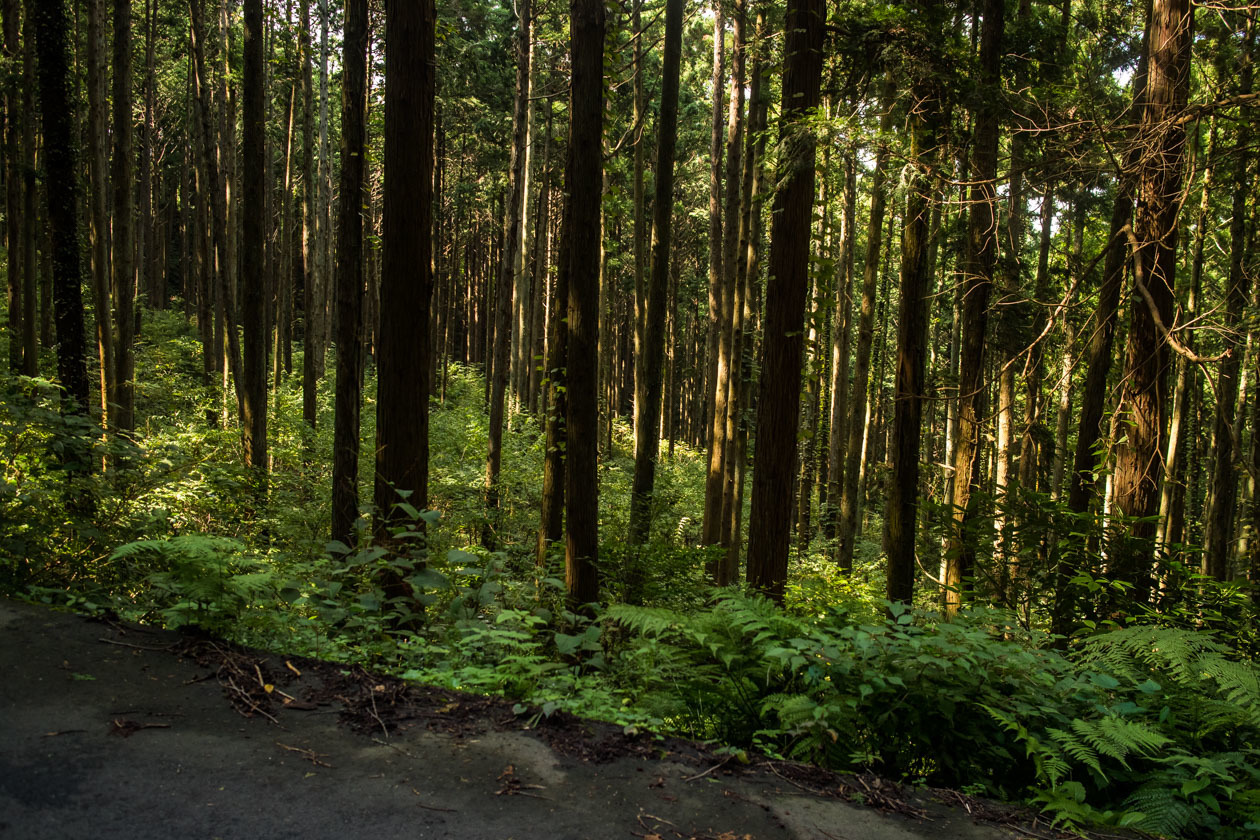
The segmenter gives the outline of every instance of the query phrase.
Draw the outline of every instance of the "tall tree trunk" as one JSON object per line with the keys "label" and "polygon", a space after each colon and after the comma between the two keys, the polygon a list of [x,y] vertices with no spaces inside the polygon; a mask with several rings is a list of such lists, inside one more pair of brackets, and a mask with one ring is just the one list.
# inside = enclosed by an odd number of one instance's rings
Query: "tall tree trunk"
{"label": "tall tree trunk", "polygon": [[840,278],[833,315],[831,401],[830,406],[827,472],[828,482],[828,504],[823,514],[824,535],[833,542],[839,535],[849,421],[849,371],[852,328],[852,286],[854,262],[856,199],[856,145],[845,151],[843,166],[843,208],[839,237],[841,251],[836,263]]}
{"label": "tall tree trunk", "polygon": [[363,210],[365,199],[368,19],[368,0],[347,0],[343,46],[343,77],[341,163],[336,294],[336,380],[333,464],[332,538],[350,547],[355,543],[355,524],[359,515],[358,472],[361,404],[363,381]]}
{"label": "tall tree trunk", "polygon": [[[568,390],[566,382],[568,323],[562,312],[567,312],[570,271],[570,226],[572,219],[571,193],[566,193],[563,201],[556,278],[551,295],[549,309],[545,386],[548,390],[546,417],[544,467],[541,506],[541,519],[537,551],[537,565],[545,566],[548,547],[563,537],[566,479],[567,413]],[[572,184],[572,147],[567,154],[564,185]]]}
{"label": "tall tree trunk", "polygon": [[111,176],[113,181],[112,290],[115,307],[113,316],[116,341],[114,357],[115,371],[111,379],[113,390],[110,400],[114,407],[114,425],[119,431],[130,432],[135,427],[134,353],[136,269],[133,158],[131,0],[114,0],[113,87],[113,160]]}
{"label": "tall tree trunk", "polygon": [[499,486],[505,395],[508,383],[511,342],[512,301],[525,188],[525,159],[528,116],[531,12],[530,0],[521,0],[518,10],[516,99],[513,120],[513,139],[510,157],[506,224],[496,294],[495,337],[489,415],[489,430],[485,482],[486,519],[482,534],[482,545],[492,550],[498,542],[495,531],[500,492]]}
{"label": "tall tree trunk", "polygon": [[[707,437],[712,429],[715,408],[712,397],[717,387],[717,367],[719,335],[723,321],[723,296],[724,282],[722,238],[722,168],[725,90],[725,25],[723,2],[714,0],[714,47],[712,77],[712,113],[709,164],[708,293],[708,323],[702,394],[704,398],[704,432]],[[706,512],[709,505],[708,487],[706,483]],[[708,453],[709,460],[713,457],[711,438]],[[718,542],[715,537],[707,545]]]}
{"label": "tall tree trunk", "polygon": [[107,205],[108,188],[106,107],[105,0],[88,0],[87,34],[88,96],[89,109],[87,133],[89,182],[89,228],[93,299],[95,310],[101,414],[102,426],[108,426],[113,420],[109,402],[114,393],[114,346],[110,321],[112,311],[110,289],[110,235]]}
{"label": "tall tree trunk", "polygon": [[809,242],[814,194],[816,140],[805,121],[818,105],[821,79],[823,26],[827,12],[821,0],[789,0],[786,14],[782,117],[780,135],[786,141],[773,203],[769,272],[757,420],[758,443],[754,465],[747,571],[748,583],[781,603],[786,581],[793,478],[795,471],[804,312],[808,285]]}
{"label": "tall tree trunk", "polygon": [[[570,269],[568,302],[569,358],[590,360],[597,357],[599,345],[599,302],[600,208],[602,188],[603,72],[605,13],[602,0],[570,0],[570,39],[572,68],[569,145],[572,150],[570,189],[569,255]],[[566,587],[570,609],[578,609],[599,599],[598,559],[598,415],[597,378],[590,364],[568,366],[567,458]]]}
{"label": "tall tree trunk", "polygon": [[[921,104],[913,113],[910,160],[917,168],[909,189],[903,231],[893,429],[890,448],[891,470],[886,501],[884,545],[888,555],[887,600],[894,603],[911,604],[916,564],[915,556],[919,494],[922,407],[925,396],[925,373],[928,317],[927,305],[932,283],[930,260],[930,220],[940,107],[936,104],[940,95],[931,79],[921,78],[914,84],[914,100]],[[1001,0],[986,3],[986,32],[991,25],[1001,39]],[[927,0],[921,8],[929,25],[942,14],[935,0]],[[996,122],[993,140],[996,148]],[[995,14],[990,7],[1000,6]]]}
{"label": "tall tree trunk", "polygon": [[88,415],[89,392],[82,298],[82,267],[79,244],[78,154],[74,131],[71,94],[72,78],[69,63],[69,23],[65,0],[39,0],[27,9],[33,23],[38,59],[38,70],[44,145],[44,170],[52,240],[53,290],[57,337],[58,375],[69,399],[62,403],[65,411]]}
{"label": "tall tree trunk", "polygon": [[[741,180],[740,156],[742,135],[745,62],[744,28],[746,12],[743,0],[736,0],[732,44],[732,65],[726,147],[726,191],[723,218],[722,267],[714,397],[714,413],[710,436],[709,458],[701,542],[707,546],[724,542],[723,502],[730,500],[726,493],[726,466],[733,432],[729,399],[733,357],[733,328],[735,320],[738,236]],[[716,584],[723,586],[730,582],[725,564],[717,560],[711,571]]]}
{"label": "tall tree trunk", "polygon": [[893,88],[891,75],[885,79],[880,98],[880,135],[871,182],[871,201],[852,388],[849,404],[848,437],[845,453],[844,483],[840,496],[840,515],[836,555],[836,562],[844,573],[851,572],[861,498],[861,471],[863,460],[871,360],[874,331],[876,297],[880,273],[880,258],[886,209],[885,185],[889,156],[887,138],[892,126]]}
{"label": "tall tree trunk", "polygon": [[745,139],[742,211],[740,217],[737,288],[738,320],[733,325],[733,364],[739,365],[732,378],[728,410],[733,422],[733,440],[727,466],[727,485],[723,505],[726,550],[724,560],[725,577],[732,581],[737,580],[741,545],[741,527],[750,419],[748,415],[752,384],[755,336],[754,326],[762,234],[762,202],[760,195],[764,188],[765,129],[767,118],[767,33],[765,9],[758,7],[753,36],[753,67],[749,89],[749,111]]}
{"label": "tall tree trunk", "polygon": [[[660,439],[660,418],[666,311],[674,197],[674,162],[677,132],[683,0],[667,0],[665,34],[652,227],[650,276],[644,297],[644,309],[636,318],[643,326],[643,342],[640,348],[641,363],[636,366],[636,394],[643,397],[635,400],[635,462],[627,543],[633,546],[645,544],[650,537],[652,498]],[[627,597],[632,603],[639,600],[643,583],[640,570],[636,567],[634,577],[628,584]]]}
{"label": "tall tree trunk", "polygon": [[989,301],[997,255],[996,208],[996,173],[1000,126],[999,91],[1003,33],[1004,3],[999,0],[985,0],[980,52],[981,81],[984,101],[976,112],[968,229],[967,276],[963,289],[963,317],[958,391],[957,430],[954,449],[954,475],[951,532],[946,544],[945,601],[947,611],[955,612],[965,597],[964,591],[974,573],[974,541],[967,538],[968,525],[974,516],[973,495],[978,488],[980,435],[979,405],[984,384],[984,353]]}
{"label": "tall tree trunk", "polygon": [[431,0],[414,3],[390,3],[386,10],[384,193],[377,408],[376,470],[374,494],[377,534],[384,534],[395,517],[395,505],[403,501],[420,510],[428,505],[430,303],[432,287],[431,260],[433,129],[435,93],[435,6]]}
{"label": "tall tree trunk", "polygon": [[33,332],[35,325],[27,320],[24,294],[22,256],[22,180],[19,176],[20,134],[22,123],[34,115],[23,114],[19,86],[19,62],[20,3],[16,0],[3,0],[3,53],[8,66],[4,81],[4,125],[3,129],[6,239],[6,270],[8,291],[9,368],[14,372],[25,373],[25,337],[28,331]]}
{"label": "tall tree trunk", "polygon": [[[1161,488],[1157,545],[1159,551],[1165,552],[1182,540],[1184,528],[1184,491],[1187,439],[1191,390],[1198,376],[1197,366],[1183,356],[1176,358],[1176,374],[1166,453],[1165,479]],[[1190,251],[1190,279],[1181,308],[1181,320],[1192,320],[1197,314],[1205,257],[1205,247],[1215,169],[1216,124],[1213,120],[1203,161],[1204,174],[1199,208]],[[1191,347],[1195,345],[1192,335],[1186,335],[1185,343]]]}
{"label": "tall tree trunk", "polygon": [[1154,537],[1161,478],[1166,392],[1166,375],[1169,347],[1159,325],[1170,325],[1175,285],[1178,224],[1185,138],[1184,124],[1177,119],[1186,105],[1189,84],[1193,13],[1188,0],[1153,0],[1149,31],[1150,55],[1144,107],[1137,140],[1143,151],[1138,174],[1138,197],[1135,218],[1134,289],[1130,309],[1131,320],[1120,415],[1129,431],[1118,446],[1113,476],[1116,512],[1136,519],[1112,542],[1108,552],[1113,577],[1133,584],[1132,596],[1139,602],[1147,599],[1151,589],[1150,542]]}
{"label": "tall tree trunk", "polygon": [[[34,13],[31,9],[32,0],[24,0],[25,24],[26,35],[23,52],[23,93],[22,158],[23,162],[22,255],[24,322],[23,374],[29,376],[38,376],[39,345],[50,345],[47,297],[49,283],[39,283],[36,246],[38,184],[36,178],[36,151],[35,132],[36,114],[34,92],[37,86],[35,64],[35,39],[32,35]],[[37,297],[45,297],[40,306]]]}
{"label": "tall tree trunk", "polygon": [[319,344],[317,308],[320,298],[317,288],[318,277],[315,266],[318,243],[318,216],[316,212],[316,195],[313,110],[314,106],[310,9],[310,0],[300,0],[300,17],[298,31],[298,42],[302,95],[302,147],[300,165],[302,184],[302,239],[300,272],[303,291],[303,419],[309,429],[314,429],[317,419],[317,396]]}
{"label": "tall tree trunk", "polygon": [[[1247,218],[1252,154],[1248,139],[1240,134],[1235,146],[1234,175],[1234,192],[1231,209],[1229,266],[1225,292],[1224,335],[1233,339],[1221,364],[1216,389],[1217,406],[1214,436],[1214,465],[1212,475],[1211,505],[1205,528],[1203,572],[1219,581],[1228,579],[1234,521],[1238,500],[1237,464],[1243,457],[1241,432],[1235,422],[1239,414],[1239,382],[1246,349],[1245,337],[1235,337],[1250,297],[1251,277],[1244,267],[1248,243]],[[1239,73],[1239,96],[1248,96],[1252,91],[1254,23],[1249,23],[1246,50]]]}
{"label": "tall tree trunk", "polygon": [[219,325],[226,334],[226,341],[216,341],[216,347],[226,346],[228,366],[235,384],[238,410],[242,402],[242,386],[240,349],[236,329],[227,327],[232,324],[230,286],[226,200],[221,180],[215,140],[216,134],[212,122],[212,105],[207,87],[206,63],[204,53],[204,25],[202,13],[202,0],[190,0],[190,28],[193,58],[193,85],[201,131],[201,151],[209,198],[209,216],[214,247],[213,290]]}

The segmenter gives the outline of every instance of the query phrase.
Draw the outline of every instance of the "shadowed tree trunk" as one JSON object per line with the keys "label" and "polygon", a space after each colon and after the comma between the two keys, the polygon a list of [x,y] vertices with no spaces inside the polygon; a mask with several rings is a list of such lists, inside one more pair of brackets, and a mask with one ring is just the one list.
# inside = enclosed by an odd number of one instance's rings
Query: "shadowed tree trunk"
{"label": "shadowed tree trunk", "polygon": [[880,132],[871,184],[871,201],[852,388],[849,406],[843,487],[841,492],[836,561],[842,571],[851,572],[861,499],[861,469],[868,400],[871,356],[873,343],[876,297],[879,280],[880,257],[886,209],[885,185],[889,156],[887,139],[892,127],[892,81],[890,76],[885,80],[880,99]]}
{"label": "shadowed tree trunk", "polygon": [[69,63],[69,24],[65,0],[40,0],[29,8],[35,34],[44,143],[44,169],[52,240],[53,294],[57,336],[58,376],[69,399],[62,404],[70,412],[88,415],[89,393],[81,286],[83,277],[79,241],[78,150],[72,123],[71,87],[72,79]]}
{"label": "shadowed tree trunk", "polygon": [[[602,189],[603,73],[605,12],[602,0],[570,0],[570,40],[572,69],[569,145],[573,151],[569,185],[571,213],[569,228],[568,358],[594,361],[599,355],[600,206]],[[566,493],[568,511],[566,522],[566,587],[570,609],[578,609],[599,599],[598,558],[598,379],[594,364],[587,363],[567,366],[568,387]]]}
{"label": "shadowed tree trunk", "polygon": [[115,392],[113,383],[115,374],[114,347],[111,326],[110,224],[108,214],[106,96],[105,15],[105,0],[87,0],[87,50],[88,125],[87,130],[89,189],[89,231],[93,300],[95,311],[101,417],[102,425],[107,427],[114,420],[109,403]]}
{"label": "shadowed tree trunk", "polygon": [[[395,504],[403,500],[418,510],[428,504],[430,325],[433,132],[435,89],[435,9],[432,0],[388,4],[386,14],[386,64],[383,215],[378,372],[375,498],[377,534],[382,534],[395,519]],[[406,595],[408,587],[398,587],[389,594]]]}
{"label": "shadowed tree trunk", "polygon": [[816,139],[805,121],[818,105],[822,62],[821,47],[826,8],[822,0],[790,0],[787,7],[783,101],[780,135],[785,144],[773,204],[768,281],[757,420],[758,443],[755,454],[749,536],[747,579],[749,584],[781,603],[786,581],[799,416],[803,319],[808,282],[809,242],[814,195]]}
{"label": "shadowed tree trunk", "polygon": [[[1248,146],[1249,138],[1240,134],[1235,150],[1234,189],[1231,210],[1230,237],[1231,246],[1225,293],[1224,334],[1233,338],[1226,357],[1221,364],[1216,388],[1217,408],[1214,435],[1215,444],[1210,508],[1205,525],[1203,572],[1219,581],[1228,579],[1234,520],[1238,503],[1237,464],[1242,458],[1241,431],[1237,425],[1240,379],[1246,348],[1245,336],[1237,333],[1250,296],[1251,277],[1244,266],[1247,248],[1248,193],[1252,154]],[[1254,27],[1252,23],[1239,77],[1239,96],[1251,94]]]}
{"label": "shadowed tree trunk", "polygon": [[492,550],[497,542],[495,530],[500,492],[498,484],[500,474],[505,395],[507,388],[510,363],[512,306],[517,250],[519,246],[522,207],[524,200],[527,125],[528,117],[531,9],[529,0],[521,0],[519,7],[519,26],[516,38],[517,48],[516,96],[513,123],[513,137],[509,167],[509,178],[504,246],[500,259],[495,302],[495,337],[491,372],[488,443],[485,480],[486,519],[482,534],[482,545]]}
{"label": "shadowed tree trunk", "polygon": [[[890,602],[911,604],[913,592],[920,464],[922,406],[924,398],[927,331],[927,301],[932,285],[930,260],[932,170],[936,160],[939,113],[939,94],[932,80],[921,77],[914,86],[914,100],[921,105],[913,113],[910,161],[918,165],[908,193],[903,235],[894,413],[890,453],[891,467],[885,509],[885,549],[888,555],[887,598]],[[994,0],[986,5],[985,27],[993,26],[1000,40],[1002,15],[998,10],[995,21],[990,19],[992,5],[1001,6],[1001,0]],[[929,0],[921,6],[929,24],[941,15],[939,4]],[[996,157],[996,121],[993,142]]]}
{"label": "shadowed tree trunk", "polygon": [[135,424],[134,359],[135,305],[135,284],[136,280],[133,151],[131,0],[114,0],[113,87],[113,124],[114,152],[111,176],[113,184],[112,281],[116,343],[114,358],[116,368],[112,378],[113,392],[110,400],[114,407],[114,426],[121,431],[131,432]]}
{"label": "shadowed tree trunk", "polygon": [[245,465],[255,469],[259,480],[265,482],[267,467],[267,382],[266,274],[264,260],[266,177],[265,154],[265,80],[263,15],[262,0],[244,0],[244,68],[242,106],[243,130],[241,168],[244,213],[243,217],[241,262],[242,322],[244,339],[241,429],[244,440]]}
{"label": "shadowed tree trunk", "polygon": [[363,366],[363,209],[364,203],[367,90],[368,0],[347,0],[344,38],[341,159],[336,285],[336,382],[333,461],[332,538],[352,547],[355,542],[355,526],[359,513],[358,472]]}
{"label": "shadowed tree trunk", "polygon": [[968,580],[974,573],[974,541],[967,538],[967,528],[975,513],[972,506],[979,479],[980,420],[979,412],[984,386],[986,324],[998,246],[995,193],[1000,119],[998,92],[1003,34],[1004,3],[999,0],[985,0],[980,51],[981,81],[985,88],[984,101],[976,111],[968,223],[967,272],[963,287],[963,312],[959,375],[957,421],[953,458],[954,473],[951,532],[945,548],[945,602],[948,612],[956,611],[964,599]]}

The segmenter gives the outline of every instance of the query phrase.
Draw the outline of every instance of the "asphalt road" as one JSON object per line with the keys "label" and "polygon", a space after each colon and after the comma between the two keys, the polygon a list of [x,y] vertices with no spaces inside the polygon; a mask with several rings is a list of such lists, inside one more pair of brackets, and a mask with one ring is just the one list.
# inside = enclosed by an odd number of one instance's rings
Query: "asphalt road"
{"label": "asphalt road", "polygon": [[245,717],[230,704],[212,670],[172,651],[175,633],[114,625],[0,598],[0,838],[18,840],[221,838],[328,840],[350,838],[492,838],[496,839],[639,838],[646,840],[781,838],[900,840],[923,838],[991,840],[1016,836],[999,828],[974,824],[964,811],[925,803],[927,818],[917,820],[810,794],[766,772],[714,772],[664,748],[655,756],[626,756],[598,763],[556,753],[531,732],[497,726],[448,728],[418,725],[391,736],[358,734],[338,724],[337,706],[275,710],[276,724],[261,716]]}

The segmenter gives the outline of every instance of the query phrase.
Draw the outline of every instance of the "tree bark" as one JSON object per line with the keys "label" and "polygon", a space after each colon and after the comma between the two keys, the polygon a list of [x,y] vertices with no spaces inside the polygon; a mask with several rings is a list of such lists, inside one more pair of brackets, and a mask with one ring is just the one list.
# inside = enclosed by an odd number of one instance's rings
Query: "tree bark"
{"label": "tree bark", "polygon": [[363,210],[365,198],[368,18],[368,0],[347,0],[343,44],[343,75],[341,163],[336,291],[336,381],[333,460],[332,538],[352,547],[356,542],[355,525],[359,515],[358,470],[363,371]]}
{"label": "tree bark", "polygon": [[52,236],[53,294],[57,335],[58,376],[69,399],[62,403],[64,411],[88,415],[89,392],[82,296],[82,267],[79,244],[78,150],[73,129],[71,96],[72,78],[69,63],[69,25],[65,0],[39,0],[27,9],[33,23],[38,57],[39,88],[45,153],[44,162],[49,218]]}
{"label": "tree bark", "polygon": [[114,0],[113,85],[113,124],[114,152],[111,176],[113,181],[112,290],[115,308],[113,316],[116,339],[114,358],[115,370],[111,378],[113,389],[110,400],[114,407],[114,425],[120,431],[131,432],[135,426],[134,355],[136,263],[135,258],[135,233],[133,156],[131,0]]}
{"label": "tree bark", "polygon": [[246,466],[256,471],[257,478],[264,483],[267,466],[267,346],[264,253],[264,234],[266,189],[264,92],[265,88],[264,41],[262,0],[244,0],[244,63],[242,117],[243,129],[241,168],[244,207],[249,208],[243,215],[241,263],[242,321],[244,340],[241,422]]}
{"label": "tree bark", "polygon": [[[636,317],[643,326],[642,363],[637,366],[636,393],[644,397],[635,401],[635,462],[627,543],[633,546],[646,543],[650,537],[652,499],[660,439],[660,418],[666,311],[674,197],[674,162],[677,132],[682,20],[682,0],[667,0],[660,109],[652,227],[650,276],[644,297],[644,310]],[[636,579],[630,581],[627,598],[633,603],[640,597],[642,584],[641,573],[636,569]]]}
{"label": "tree bark", "polygon": [[[925,371],[927,347],[927,304],[932,285],[930,251],[933,175],[938,144],[939,96],[932,80],[923,77],[914,84],[914,101],[921,104],[913,113],[910,160],[917,168],[909,188],[903,232],[893,428],[890,449],[891,470],[886,500],[884,545],[888,556],[887,600],[894,603],[912,604],[916,559],[915,555],[919,493],[922,406],[925,398]],[[1001,32],[1001,12],[991,10],[1002,1],[994,0],[986,5],[985,27],[993,27],[999,40]],[[928,23],[940,16],[939,5],[930,0],[922,7]],[[996,121],[992,140],[996,158]]]}
{"label": "tree bark", "polygon": [[435,8],[432,0],[413,3],[389,3],[386,13],[386,63],[383,230],[378,374],[375,500],[377,534],[383,534],[395,518],[395,504],[403,500],[420,510],[427,506],[429,447],[429,315],[432,285],[431,262],[433,123],[435,92]]}
{"label": "tree bark", "polygon": [[513,141],[510,155],[506,226],[496,289],[495,330],[489,415],[489,430],[485,482],[486,519],[482,533],[482,545],[491,550],[498,544],[495,529],[500,494],[499,479],[501,465],[505,394],[509,375],[512,325],[512,306],[517,252],[519,245],[522,206],[524,201],[526,146],[528,117],[531,11],[530,0],[521,0],[518,10],[516,99],[513,120]]}
{"label": "tree bark", "polygon": [[318,308],[320,297],[317,288],[318,276],[315,270],[316,252],[318,245],[318,216],[316,212],[316,196],[313,111],[314,105],[310,9],[310,0],[301,0],[298,34],[299,61],[301,66],[302,110],[302,147],[300,164],[302,183],[302,220],[300,277],[303,290],[303,369],[302,378],[303,400],[303,418],[309,430],[315,429],[317,419],[318,358],[320,353],[318,334]]}
{"label": "tree bark", "polygon": [[1000,120],[998,97],[1003,36],[1004,3],[999,0],[985,0],[980,51],[981,80],[984,102],[976,110],[968,225],[967,274],[963,288],[963,312],[958,393],[957,426],[953,461],[954,473],[951,532],[946,544],[945,603],[947,611],[955,613],[967,595],[963,592],[974,573],[974,542],[967,539],[967,529],[975,513],[972,504],[974,492],[978,490],[980,433],[979,405],[984,384],[984,354],[989,302],[997,256],[996,207],[996,177]]}
{"label": "tree bark", "polygon": [[1113,480],[1116,513],[1134,519],[1112,540],[1108,552],[1113,577],[1133,584],[1132,597],[1139,602],[1147,600],[1152,585],[1150,556],[1160,491],[1166,396],[1166,372],[1169,348],[1155,321],[1171,325],[1175,283],[1178,224],[1185,138],[1184,125],[1178,120],[1188,96],[1193,14],[1188,0],[1153,0],[1149,32],[1150,54],[1144,107],[1137,142],[1143,151],[1138,173],[1138,198],[1135,216],[1134,290],[1130,308],[1131,320],[1120,415],[1129,432],[1118,446]]}
{"label": "tree bark", "polygon": [[[571,208],[569,254],[570,272],[568,296],[569,358],[588,360],[597,358],[599,346],[600,209],[602,188],[603,72],[605,13],[602,0],[570,0],[570,35],[572,74],[570,108],[571,179],[569,183]],[[598,416],[597,379],[592,365],[582,364],[568,366],[567,458],[566,587],[570,609],[581,609],[599,599],[598,559]]]}
{"label": "tree bark", "polygon": [[89,229],[93,299],[95,310],[101,417],[102,426],[108,427],[113,420],[110,402],[115,393],[114,382],[115,373],[114,348],[110,319],[112,311],[110,289],[110,231],[107,207],[108,190],[106,105],[105,0],[87,0],[87,79],[89,108],[87,134],[89,183]]}
{"label": "tree bark", "polygon": [[795,469],[800,384],[803,321],[808,283],[809,242],[814,195],[816,139],[804,121],[818,105],[822,63],[822,38],[827,9],[821,0],[790,0],[787,6],[783,103],[780,135],[785,145],[773,206],[770,258],[757,419],[758,441],[754,466],[747,569],[747,583],[781,603],[786,582],[792,489]]}

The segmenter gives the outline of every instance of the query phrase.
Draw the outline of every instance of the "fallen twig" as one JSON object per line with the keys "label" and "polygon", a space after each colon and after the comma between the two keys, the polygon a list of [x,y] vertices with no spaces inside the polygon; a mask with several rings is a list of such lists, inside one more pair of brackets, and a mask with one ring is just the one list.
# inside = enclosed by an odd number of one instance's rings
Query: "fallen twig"
{"label": "fallen twig", "polygon": [[728,755],[727,757],[717,764],[700,773],[683,779],[684,782],[689,782],[697,780],[722,767],[730,761],[732,755]]}
{"label": "fallen twig", "polygon": [[315,753],[313,749],[295,747],[278,742],[275,742],[277,746],[289,751],[298,753],[315,765],[332,769],[333,766],[320,758],[326,754],[321,754]]}
{"label": "fallen twig", "polygon": [[[457,809],[452,809],[433,806],[422,803],[415,803],[420,807],[425,809],[439,812],[456,813]],[[417,796],[422,796],[423,794],[415,788],[412,788],[412,792]]]}

